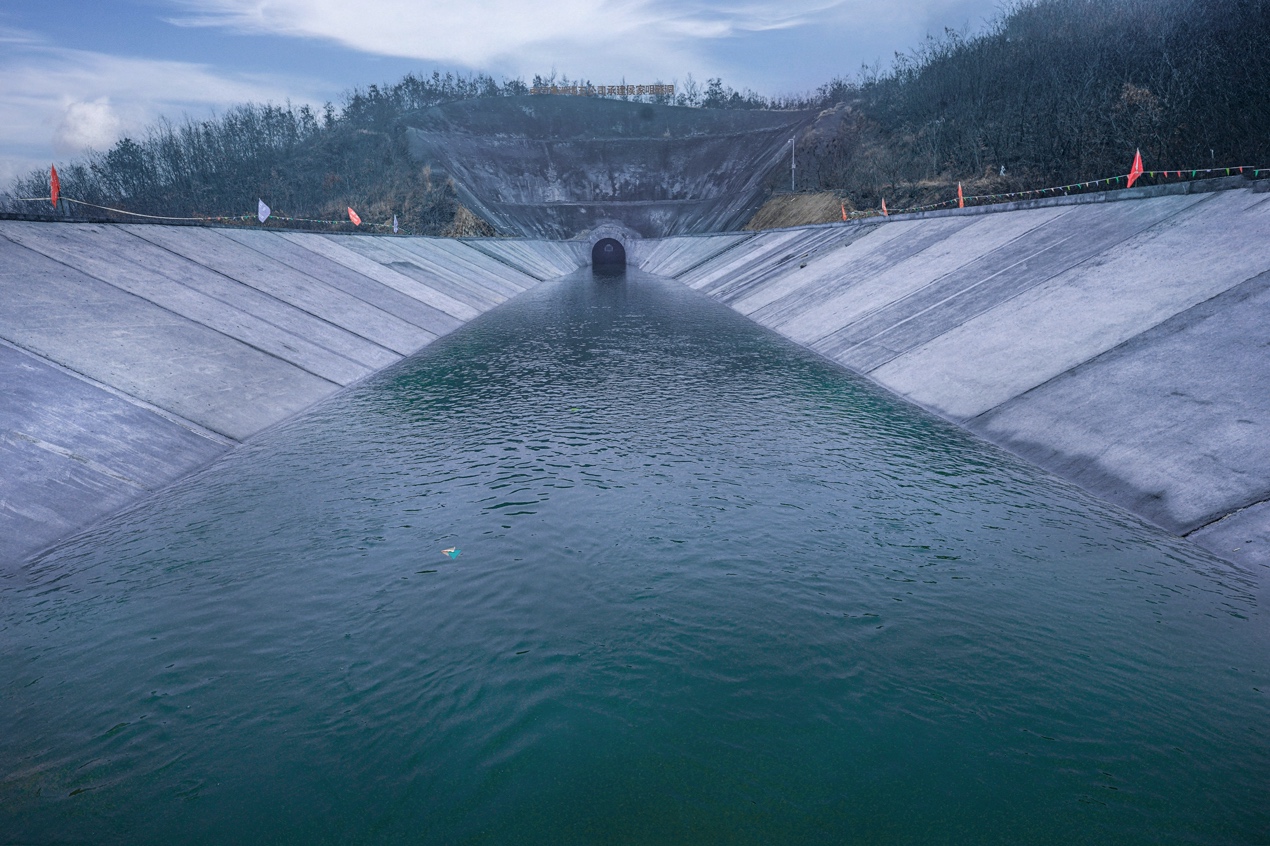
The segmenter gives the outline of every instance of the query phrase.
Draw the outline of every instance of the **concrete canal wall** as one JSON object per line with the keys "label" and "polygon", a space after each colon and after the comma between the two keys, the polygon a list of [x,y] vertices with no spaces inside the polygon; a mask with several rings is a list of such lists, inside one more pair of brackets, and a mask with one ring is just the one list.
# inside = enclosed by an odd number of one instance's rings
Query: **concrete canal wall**
{"label": "concrete canal wall", "polygon": [[855,372],[1073,482],[1230,560],[1270,563],[1270,192],[1270,184],[1235,179],[1200,187],[1137,190],[984,209],[742,234],[670,238],[640,243],[634,260],[647,272],[673,277]]}
{"label": "concrete canal wall", "polygon": [[[1233,180],[1205,188],[1148,189],[957,212],[770,231],[628,241],[628,258],[643,270],[679,280],[878,384],[1230,560],[1270,563],[1270,198],[1269,184]],[[233,445],[398,360],[529,287],[586,266],[589,242],[365,237],[238,229],[0,221],[0,563],[11,565],[209,462]]]}
{"label": "concrete canal wall", "polygon": [[575,271],[589,260],[585,244],[513,241],[359,237],[271,231],[140,225],[61,224],[0,221],[0,564],[11,565],[205,464],[237,443],[413,352],[541,281]]}

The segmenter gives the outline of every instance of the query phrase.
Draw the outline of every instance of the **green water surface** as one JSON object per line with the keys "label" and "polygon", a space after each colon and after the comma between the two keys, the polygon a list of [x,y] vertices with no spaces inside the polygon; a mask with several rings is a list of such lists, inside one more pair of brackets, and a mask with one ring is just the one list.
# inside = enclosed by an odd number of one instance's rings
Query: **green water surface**
{"label": "green water surface", "polygon": [[1270,842],[1270,667],[1263,576],[1212,558],[899,401],[677,284],[632,274],[622,281],[577,276],[532,290],[387,372],[258,437],[212,467],[0,580],[0,843],[219,844],[1090,844]]}

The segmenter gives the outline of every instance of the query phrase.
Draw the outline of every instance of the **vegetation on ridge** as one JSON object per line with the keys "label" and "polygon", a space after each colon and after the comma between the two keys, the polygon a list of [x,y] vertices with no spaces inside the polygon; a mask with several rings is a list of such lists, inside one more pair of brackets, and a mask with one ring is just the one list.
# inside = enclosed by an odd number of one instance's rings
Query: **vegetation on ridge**
{"label": "vegetation on ridge", "polygon": [[1149,170],[1237,165],[1270,166],[1270,53],[1265,48],[1270,30],[1270,0],[1033,0],[1017,3],[980,34],[970,37],[954,32],[931,38],[910,54],[898,55],[888,74],[865,73],[855,81],[837,80],[820,91],[822,108],[832,109],[799,146],[799,190],[834,190],[859,205],[876,207],[884,194],[894,207],[946,200],[961,180],[969,193],[993,193],[1067,184],[1126,173],[1135,149],[1141,149]]}
{"label": "vegetation on ridge", "polygon": [[[865,69],[855,78],[839,78],[806,95],[768,98],[709,79],[704,87],[687,77],[675,95],[637,99],[701,108],[816,109],[822,114],[798,149],[798,190],[831,193],[858,207],[875,206],[884,195],[893,207],[943,200],[959,180],[969,193],[993,193],[1081,181],[1126,172],[1133,150],[1140,147],[1151,169],[1174,169],[1237,164],[1270,165],[1270,51],[1264,50],[1270,26],[1270,0],[1020,0],[979,34],[945,33],[896,58],[889,70]],[[240,215],[250,211],[258,195],[283,215],[341,221],[351,205],[368,221],[387,221],[396,213],[407,230],[427,234],[476,234],[484,224],[460,206],[452,184],[411,160],[405,139],[412,113],[455,100],[528,94],[525,81],[434,73],[429,77],[407,76],[396,84],[359,89],[317,114],[307,106],[241,104],[208,121],[160,122],[143,134],[59,169],[66,196],[150,214],[181,216]],[[40,171],[16,182],[10,196],[47,196],[49,175]],[[531,84],[586,83],[552,75]],[[787,184],[780,173],[772,175],[772,188]]]}
{"label": "vegetation on ridge", "polygon": [[[429,79],[410,75],[391,86],[374,86],[349,93],[340,109],[328,103],[319,115],[308,106],[243,104],[209,120],[159,121],[138,139],[124,138],[106,152],[95,152],[58,170],[63,194],[85,202],[150,214],[178,217],[233,216],[254,212],[256,199],[263,198],[278,215],[333,221],[346,221],[346,207],[354,207],[366,222],[389,222],[395,213],[406,230],[424,234],[490,234],[492,230],[460,206],[452,184],[410,159],[403,118],[419,109],[456,100],[527,92],[522,82],[500,83],[490,77],[434,73]],[[39,171],[17,181],[10,196],[48,196],[48,173]],[[69,214],[84,213],[72,207]]]}

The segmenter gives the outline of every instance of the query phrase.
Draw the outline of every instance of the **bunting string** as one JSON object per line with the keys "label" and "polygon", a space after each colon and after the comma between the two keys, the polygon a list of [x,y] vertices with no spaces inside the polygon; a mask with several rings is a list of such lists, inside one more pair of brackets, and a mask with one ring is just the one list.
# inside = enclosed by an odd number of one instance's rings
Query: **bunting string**
{"label": "bunting string", "polygon": [[[1254,178],[1270,177],[1270,168],[1245,165],[1213,168],[1156,170],[1148,171],[1142,169],[1139,154],[1135,154],[1135,161],[1129,174],[1038,189],[968,196],[963,193],[961,183],[957,187],[957,197],[947,200],[916,207],[888,210],[883,199],[882,208],[848,212],[842,207],[843,221],[880,216],[920,213],[970,205],[980,206],[1006,202],[1066,195],[1095,188],[1117,188],[1122,182],[1129,186],[1138,178],[1191,180],[1214,176],[1250,175]],[[379,223],[363,221],[351,207],[347,209],[348,219],[330,220],[287,216],[274,213],[260,200],[258,213],[229,216],[180,216],[147,214],[106,206],[58,195],[55,169],[51,180],[55,191],[48,197],[26,197],[13,199],[25,202],[63,202],[134,218],[159,221],[241,224],[256,220],[263,224],[267,220],[276,220],[288,223],[346,227],[351,223],[356,227],[401,232],[395,214],[391,222]]]}
{"label": "bunting string", "polygon": [[[182,216],[146,214],[87,202],[62,195],[58,202],[69,203],[135,218],[159,221],[193,222],[204,223],[244,223],[257,220],[257,214],[248,214],[232,216]],[[295,223],[321,224],[346,228],[352,223],[352,217],[341,220],[330,220],[290,217],[271,212],[267,219]],[[382,223],[364,222],[359,217],[354,225],[360,228],[371,228],[398,231],[394,222]],[[52,196],[47,197],[29,197],[13,198],[18,201],[39,202],[52,202]]]}
{"label": "bunting string", "polygon": [[1188,180],[1214,176],[1250,175],[1254,178],[1270,177],[1270,167],[1238,166],[1194,169],[1144,170],[1135,175],[1130,174],[1052,187],[994,194],[974,195],[963,195],[959,184],[957,197],[931,204],[901,209],[874,209],[867,209],[848,213],[848,219],[856,219],[917,213],[976,205],[990,205],[998,203],[1066,195],[1104,186],[1109,189],[1145,175],[1152,178]]}

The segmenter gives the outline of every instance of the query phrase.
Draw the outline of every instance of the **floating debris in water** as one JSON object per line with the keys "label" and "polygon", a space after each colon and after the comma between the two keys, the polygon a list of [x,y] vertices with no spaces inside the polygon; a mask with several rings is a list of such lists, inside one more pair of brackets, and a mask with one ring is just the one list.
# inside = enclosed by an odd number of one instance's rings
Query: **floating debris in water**
{"label": "floating debris in water", "polygon": [[442,553],[449,556],[450,558],[455,559],[461,554],[461,550],[456,547],[447,549],[443,550],[442,549]]}

